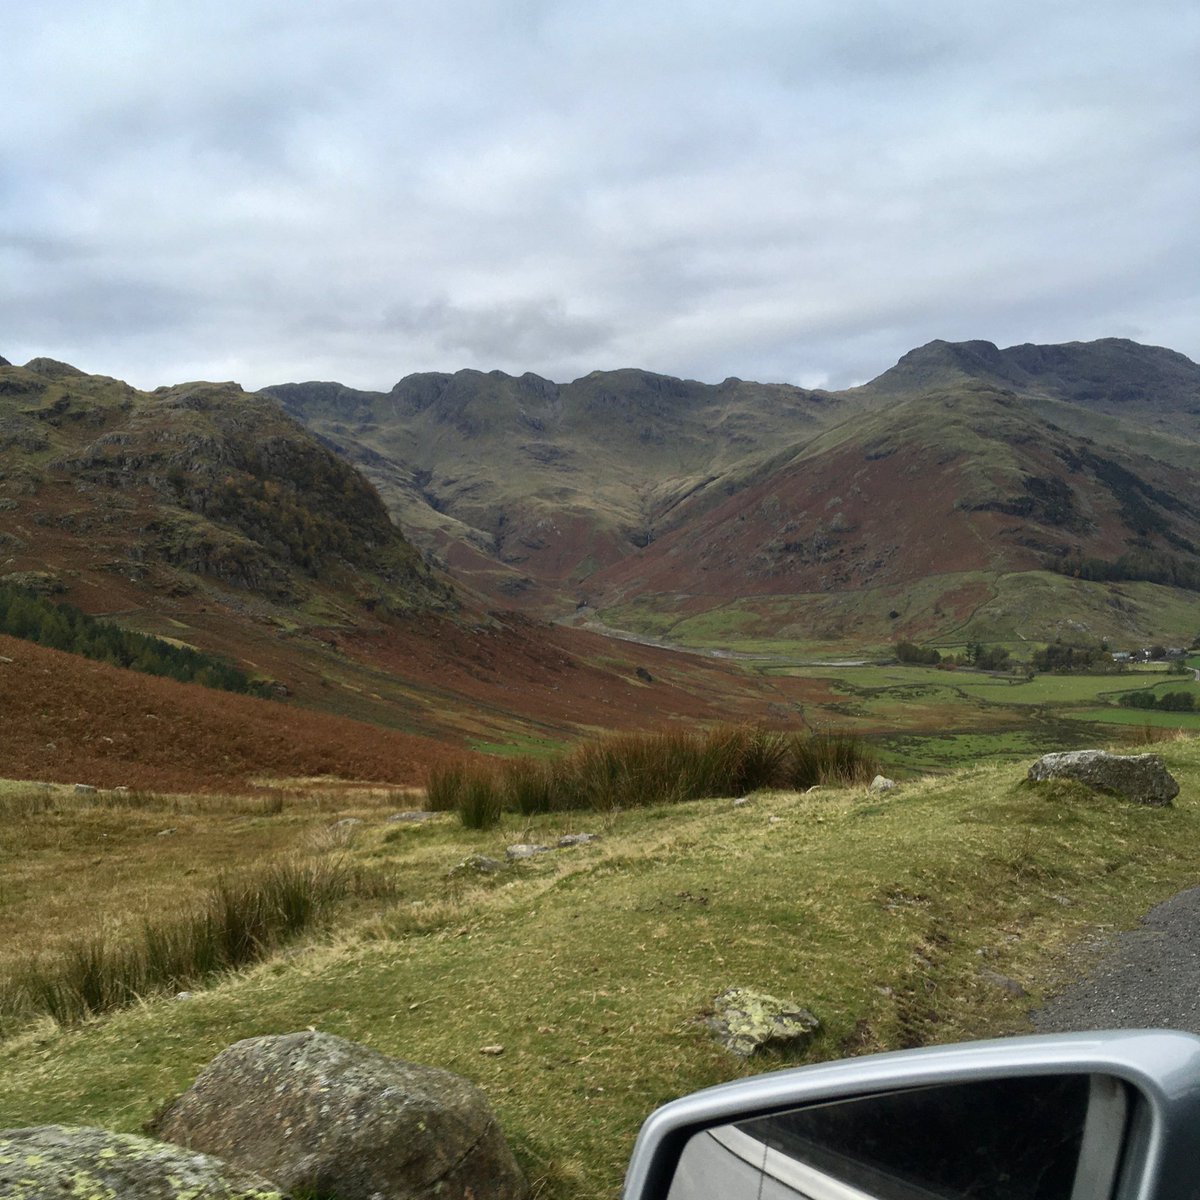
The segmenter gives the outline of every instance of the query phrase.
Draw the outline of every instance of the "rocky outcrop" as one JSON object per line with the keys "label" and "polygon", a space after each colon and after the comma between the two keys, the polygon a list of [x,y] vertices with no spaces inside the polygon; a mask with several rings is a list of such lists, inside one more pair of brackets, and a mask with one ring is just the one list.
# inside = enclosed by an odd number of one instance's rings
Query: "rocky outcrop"
{"label": "rocky outcrop", "polygon": [[1055,779],[1075,780],[1095,790],[1117,795],[1134,802],[1155,806],[1168,806],[1180,790],[1177,782],[1169,772],[1160,756],[1153,754],[1117,755],[1101,750],[1079,750],[1045,755],[1031,766],[1028,773],[1028,780],[1035,783]]}
{"label": "rocky outcrop", "polygon": [[262,1172],[292,1191],[347,1200],[428,1200],[468,1196],[478,1200],[518,1200],[528,1189],[485,1097],[473,1084],[448,1072],[391,1058],[371,1049],[328,1034],[307,1032],[243,1040],[224,1050],[159,1118],[154,1131],[162,1138]]}
{"label": "rocky outcrop", "polygon": [[793,1002],[743,988],[730,988],[716,997],[713,1003],[713,1013],[706,1023],[719,1042],[739,1057],[748,1057],[762,1049],[794,1047],[808,1041],[819,1028],[819,1021],[814,1014]]}
{"label": "rocky outcrop", "polygon": [[113,1133],[95,1128],[51,1125],[0,1131],[0,1195],[7,1200],[189,1200],[287,1200],[283,1192],[267,1179],[209,1156],[139,1136]]}

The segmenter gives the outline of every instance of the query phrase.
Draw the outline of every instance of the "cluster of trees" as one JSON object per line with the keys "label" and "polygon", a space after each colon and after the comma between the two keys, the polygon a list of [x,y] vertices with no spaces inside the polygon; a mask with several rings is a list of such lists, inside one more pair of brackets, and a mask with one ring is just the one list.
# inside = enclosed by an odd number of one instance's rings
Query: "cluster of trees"
{"label": "cluster of trees", "polygon": [[922,647],[910,641],[900,641],[894,645],[894,652],[899,662],[908,664],[927,665],[937,665],[943,660],[939,651],[931,647]]}
{"label": "cluster of trees", "polygon": [[1009,669],[1012,665],[1009,653],[1003,646],[986,646],[980,642],[969,642],[962,656],[944,656],[933,647],[923,647],[909,641],[900,641],[893,646],[894,652],[899,662],[920,665],[971,665],[981,670],[1000,671]]}
{"label": "cluster of trees", "polygon": [[981,642],[968,642],[964,652],[965,661],[980,670],[995,671],[1008,670],[1013,664],[1008,650],[1002,646],[986,646]]}
{"label": "cluster of trees", "polygon": [[1194,694],[1186,692],[1166,692],[1160,695],[1148,690],[1123,693],[1117,701],[1120,706],[1128,708],[1174,712],[1192,712],[1197,710]]}
{"label": "cluster of trees", "polygon": [[1113,561],[1094,557],[1070,556],[1051,560],[1047,565],[1056,572],[1085,580],[1103,582],[1146,581],[1200,592],[1200,565],[1196,561],[1182,558],[1168,552],[1149,549],[1138,549],[1127,552]]}
{"label": "cluster of trees", "polygon": [[1103,673],[1119,670],[1118,665],[1114,663],[1107,643],[1103,641],[1093,643],[1073,644],[1056,641],[1032,653],[1030,665],[1036,671],[1058,673]]}
{"label": "cluster of trees", "polygon": [[[1031,677],[1034,672],[1106,674],[1122,671],[1123,666],[1113,660],[1107,640],[1067,643],[1058,640],[1033,652],[1024,670]],[[943,655],[938,650],[908,641],[894,643],[893,650],[898,661],[907,664],[950,667],[969,665],[985,671],[1010,671],[1019,669],[1022,664],[1012,659],[1008,650],[1002,645],[988,646],[978,641],[968,642],[961,655]],[[1173,663],[1169,669],[1172,673],[1187,674],[1192,669],[1180,660]],[[1146,692],[1132,695],[1150,695],[1150,703],[1130,702],[1134,707],[1155,707],[1154,697]],[[1166,656],[1166,649],[1157,645],[1151,652],[1154,658],[1160,659]],[[1188,693],[1171,693],[1190,700]],[[1175,711],[1192,711],[1187,708]]]}
{"label": "cluster of trees", "polygon": [[0,583],[0,632],[15,637],[117,666],[233,692],[267,695],[267,688],[252,681],[241,669],[202,652],[177,646],[158,638],[125,630],[111,623],[90,617],[71,605],[55,603],[27,590]]}

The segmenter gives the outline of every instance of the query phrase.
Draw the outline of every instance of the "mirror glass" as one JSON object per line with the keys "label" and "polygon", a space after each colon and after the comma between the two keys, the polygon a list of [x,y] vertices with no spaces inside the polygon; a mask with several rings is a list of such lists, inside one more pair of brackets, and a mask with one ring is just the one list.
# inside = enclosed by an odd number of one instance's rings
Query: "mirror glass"
{"label": "mirror glass", "polygon": [[693,1135],[683,1150],[668,1200],[796,1200],[962,1200],[1102,1200],[1112,1194],[1129,1106],[1125,1085],[1107,1076],[1065,1075],[989,1079],[848,1097],[715,1127]]}

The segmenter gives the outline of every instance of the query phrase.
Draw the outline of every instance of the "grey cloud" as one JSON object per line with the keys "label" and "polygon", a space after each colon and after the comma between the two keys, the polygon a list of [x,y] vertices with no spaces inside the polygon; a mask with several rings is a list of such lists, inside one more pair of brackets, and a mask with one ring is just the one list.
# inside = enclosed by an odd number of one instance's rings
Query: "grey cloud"
{"label": "grey cloud", "polygon": [[524,301],[469,307],[442,300],[418,305],[397,305],[388,310],[381,324],[385,332],[404,334],[419,342],[428,342],[434,350],[467,357],[464,365],[501,364],[513,370],[524,362],[596,352],[612,335],[611,327],[599,321],[569,315],[560,301]]}
{"label": "grey cloud", "polygon": [[5,30],[14,52],[0,81],[0,338],[43,339],[31,353],[129,355],[105,368],[140,382],[168,382],[173,372],[240,376],[252,386],[313,374],[382,387],[409,370],[471,365],[568,377],[599,367],[637,365],[693,377],[860,381],[930,337],[1057,341],[1132,329],[1198,358],[1194,199],[1200,187],[1200,11],[1185,0],[1066,0],[1050,7],[1030,0],[775,3],[584,4],[582,0],[455,0],[423,7],[371,0],[300,6],[275,0],[103,5],[67,0],[50,8],[22,5]]}

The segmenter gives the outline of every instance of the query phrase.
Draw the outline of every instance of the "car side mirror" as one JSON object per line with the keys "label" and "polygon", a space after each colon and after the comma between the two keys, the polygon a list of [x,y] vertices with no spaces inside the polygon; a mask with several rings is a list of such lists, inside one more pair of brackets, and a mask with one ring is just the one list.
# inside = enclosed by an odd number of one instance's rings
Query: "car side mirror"
{"label": "car side mirror", "polygon": [[658,1109],[642,1128],[627,1174],[624,1200],[906,1200],[970,1197],[975,1200],[1169,1200],[1200,1195],[1200,1037],[1167,1031],[1113,1031],[998,1040],[873,1056],[772,1073],[701,1091]]}

